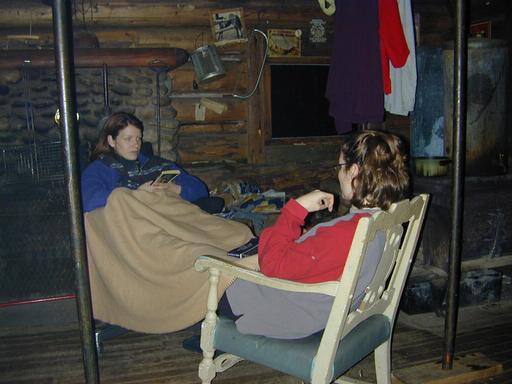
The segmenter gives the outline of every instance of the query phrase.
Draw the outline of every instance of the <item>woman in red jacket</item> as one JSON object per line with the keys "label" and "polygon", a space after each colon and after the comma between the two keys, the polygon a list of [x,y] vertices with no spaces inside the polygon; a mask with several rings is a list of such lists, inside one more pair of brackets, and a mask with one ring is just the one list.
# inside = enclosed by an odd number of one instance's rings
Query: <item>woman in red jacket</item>
{"label": "woman in red jacket", "polygon": [[334,280],[341,276],[359,218],[367,215],[374,209],[387,209],[391,204],[404,198],[408,190],[408,176],[405,156],[402,151],[403,145],[399,138],[391,134],[377,131],[364,131],[349,138],[342,147],[338,164],[334,166],[340,186],[341,199],[353,206],[347,220],[340,218],[313,228],[303,235],[304,220],[309,213],[325,209],[332,211],[334,199],[332,194],[318,190],[289,201],[285,206],[275,224],[262,232],[259,244],[259,264],[261,272],[268,276],[309,283],[313,283]]}
{"label": "woman in red jacket", "polygon": [[[393,134],[377,131],[362,131],[349,137],[342,146],[338,162],[334,167],[340,185],[341,199],[350,204],[351,208],[348,214],[317,225],[304,232],[304,220],[309,213],[326,209],[332,212],[334,200],[333,194],[317,190],[291,200],[284,206],[275,224],[265,229],[260,236],[259,249],[259,264],[261,272],[268,276],[309,283],[316,283],[338,279],[342,274],[359,219],[380,209],[385,210],[393,203],[406,197],[409,187],[409,179],[403,142]],[[223,315],[235,319],[238,332],[287,339],[305,337],[323,329],[327,321],[333,298],[322,294],[288,292],[240,280],[236,280],[227,290],[219,304],[219,312]],[[365,287],[372,278],[384,245],[384,236],[377,236],[365,258],[355,292],[353,306],[357,306],[363,296]],[[191,346],[193,340],[186,340],[184,346]]]}
{"label": "woman in red jacket", "polygon": [[[341,199],[350,204],[351,208],[348,214],[317,225],[304,233],[304,220],[309,213],[327,209],[332,212],[334,200],[333,194],[318,190],[289,201],[283,208],[275,224],[265,229],[260,236],[259,249],[259,264],[261,272],[268,276],[309,283],[316,283],[338,279],[342,274],[359,219],[379,209],[388,209],[391,204],[406,197],[409,187],[409,179],[403,142],[393,134],[377,131],[362,131],[349,137],[342,146],[338,163],[334,166],[340,186]],[[220,305],[221,312],[235,317],[238,330],[243,333],[255,334],[281,338],[298,338],[307,336],[323,329],[326,323],[333,298],[328,295],[287,292],[238,280],[227,291]],[[380,235],[365,258],[369,261],[363,265],[355,295],[355,303],[362,299],[364,288],[372,278],[384,244],[384,238]]]}

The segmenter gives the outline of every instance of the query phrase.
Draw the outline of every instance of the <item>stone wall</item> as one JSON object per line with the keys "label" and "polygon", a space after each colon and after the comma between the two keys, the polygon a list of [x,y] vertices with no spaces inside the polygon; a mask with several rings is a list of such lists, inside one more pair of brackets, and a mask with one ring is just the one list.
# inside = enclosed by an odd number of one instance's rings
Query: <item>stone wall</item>
{"label": "stone wall", "polygon": [[[26,68],[22,70],[0,70],[0,146],[25,143],[58,140],[61,132],[54,120],[55,113],[58,107],[58,97],[56,75],[53,69],[37,68]],[[108,72],[108,93],[111,112],[122,111],[133,113],[143,121],[145,126],[144,139],[152,143],[156,153],[157,148],[157,87],[156,72],[148,68],[110,68]],[[80,141],[94,144],[97,140],[100,121],[107,113],[104,103],[103,75],[100,68],[78,68],[75,72],[77,108],[80,117],[78,129]],[[160,73],[159,78],[160,86],[161,156],[176,161],[177,153],[176,149],[178,122],[176,118],[176,111],[172,106],[168,93],[170,78],[166,73]]]}

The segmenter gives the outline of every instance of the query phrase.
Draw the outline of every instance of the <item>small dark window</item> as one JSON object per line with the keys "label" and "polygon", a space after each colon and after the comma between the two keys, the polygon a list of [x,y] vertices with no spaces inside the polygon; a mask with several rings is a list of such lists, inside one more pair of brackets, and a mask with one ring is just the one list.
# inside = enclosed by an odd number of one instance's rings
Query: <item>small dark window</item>
{"label": "small dark window", "polygon": [[336,135],[334,120],[328,113],[329,103],[325,95],[329,65],[294,65],[272,64],[271,69],[271,96],[272,118],[272,138],[298,137],[325,136]]}

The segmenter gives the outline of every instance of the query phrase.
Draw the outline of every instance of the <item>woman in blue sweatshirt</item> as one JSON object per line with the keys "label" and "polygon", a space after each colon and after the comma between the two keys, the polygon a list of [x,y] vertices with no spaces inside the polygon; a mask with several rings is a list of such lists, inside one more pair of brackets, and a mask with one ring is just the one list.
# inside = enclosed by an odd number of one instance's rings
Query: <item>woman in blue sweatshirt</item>
{"label": "woman in blue sweatshirt", "polygon": [[[180,195],[185,200],[198,203],[205,200],[208,196],[207,186],[198,178],[189,174],[173,162],[156,156],[147,156],[141,153],[142,138],[144,129],[143,124],[138,118],[131,114],[124,112],[116,112],[109,117],[105,123],[98,142],[92,154],[93,162],[84,170],[81,180],[82,199],[84,211],[88,212],[106,205],[108,197],[115,188],[122,187],[152,191],[168,190]],[[181,172],[173,181],[165,184],[151,182],[164,170],[177,169]]]}

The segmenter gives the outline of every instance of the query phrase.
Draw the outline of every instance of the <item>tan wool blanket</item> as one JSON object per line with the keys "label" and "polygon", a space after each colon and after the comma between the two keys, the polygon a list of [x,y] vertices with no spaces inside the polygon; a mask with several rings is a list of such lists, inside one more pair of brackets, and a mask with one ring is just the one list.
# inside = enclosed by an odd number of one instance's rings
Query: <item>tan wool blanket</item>
{"label": "tan wool blanket", "polygon": [[[200,273],[194,270],[195,258],[200,255],[226,256],[226,251],[248,242],[252,235],[248,227],[242,224],[205,213],[198,207],[171,193],[142,191],[117,188],[111,194],[105,207],[85,214],[85,228],[94,318],[140,332],[155,333],[166,333],[183,329],[203,319],[206,312],[208,284],[208,273]],[[221,279],[219,294],[223,293],[229,282]],[[243,260],[244,264],[254,265],[256,260],[252,257]]]}

